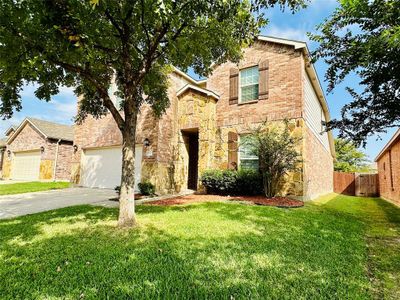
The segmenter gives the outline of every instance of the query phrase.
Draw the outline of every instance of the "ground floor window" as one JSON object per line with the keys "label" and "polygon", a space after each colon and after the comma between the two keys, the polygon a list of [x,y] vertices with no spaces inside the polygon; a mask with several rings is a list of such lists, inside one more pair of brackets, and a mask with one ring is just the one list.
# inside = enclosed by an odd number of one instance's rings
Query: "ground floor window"
{"label": "ground floor window", "polygon": [[239,167],[245,169],[251,169],[258,170],[259,166],[259,160],[257,156],[253,154],[252,147],[249,142],[249,136],[247,135],[242,135],[240,136],[239,147]]}

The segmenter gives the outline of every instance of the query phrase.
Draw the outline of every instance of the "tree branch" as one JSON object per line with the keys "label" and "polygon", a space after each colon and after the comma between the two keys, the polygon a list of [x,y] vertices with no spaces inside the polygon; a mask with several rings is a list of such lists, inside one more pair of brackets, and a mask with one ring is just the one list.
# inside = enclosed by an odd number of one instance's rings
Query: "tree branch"
{"label": "tree branch", "polygon": [[71,72],[79,74],[94,85],[101,96],[104,106],[109,110],[116,122],[121,131],[124,127],[124,120],[112,101],[109,96],[107,91],[95,78],[89,71],[84,69],[81,67],[73,65],[63,62],[56,60],[50,59],[53,63]]}
{"label": "tree branch", "polygon": [[111,14],[107,8],[105,11],[105,14],[108,19],[116,29],[118,31],[120,36],[124,36],[122,35],[124,34],[122,29],[116,21]]}

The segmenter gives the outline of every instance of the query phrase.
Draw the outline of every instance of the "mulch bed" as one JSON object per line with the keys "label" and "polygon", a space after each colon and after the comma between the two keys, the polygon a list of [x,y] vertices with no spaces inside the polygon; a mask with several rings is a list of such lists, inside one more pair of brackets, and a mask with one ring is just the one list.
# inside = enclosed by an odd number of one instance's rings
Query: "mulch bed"
{"label": "mulch bed", "polygon": [[204,202],[234,201],[245,201],[255,205],[274,206],[276,207],[289,208],[301,207],[304,206],[304,202],[297,200],[292,199],[285,197],[281,197],[267,198],[264,196],[231,196],[209,195],[190,195],[186,196],[177,197],[163,200],[158,200],[153,202],[149,202],[148,205],[156,205],[163,206],[180,205],[193,203]]}

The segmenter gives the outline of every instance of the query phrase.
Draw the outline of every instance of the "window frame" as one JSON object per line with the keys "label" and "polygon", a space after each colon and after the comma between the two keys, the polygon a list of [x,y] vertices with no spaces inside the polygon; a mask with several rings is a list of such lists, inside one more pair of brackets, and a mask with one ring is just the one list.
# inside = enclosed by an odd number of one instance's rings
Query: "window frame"
{"label": "window frame", "polygon": [[[259,79],[259,66],[257,65],[252,65],[254,66],[250,66],[240,69],[239,68],[238,81],[238,90],[239,88],[238,95],[238,104],[242,104],[255,102],[258,101],[259,97]],[[243,85],[243,87],[247,87],[256,85],[257,87],[257,98],[252,100],[244,101],[242,99],[242,87],[241,83],[242,71],[244,71],[250,69],[254,69],[252,68],[257,69],[258,79],[257,83],[253,84]]]}
{"label": "window frame", "polygon": [[110,85],[107,91],[110,98],[112,102],[117,109],[117,110],[122,111],[121,104],[123,100],[123,99],[115,95],[115,94],[118,90],[118,88],[114,80]]}
{"label": "window frame", "polygon": [[[258,163],[258,168],[254,170],[258,170],[259,168],[259,158],[256,156],[255,156],[252,158],[242,158],[241,151],[241,147],[243,144],[241,142],[244,136],[249,135],[245,133],[243,134],[239,134],[238,137],[238,167],[241,168],[242,163],[242,159],[248,161],[257,161]],[[253,171],[253,168],[249,168],[252,169]]]}

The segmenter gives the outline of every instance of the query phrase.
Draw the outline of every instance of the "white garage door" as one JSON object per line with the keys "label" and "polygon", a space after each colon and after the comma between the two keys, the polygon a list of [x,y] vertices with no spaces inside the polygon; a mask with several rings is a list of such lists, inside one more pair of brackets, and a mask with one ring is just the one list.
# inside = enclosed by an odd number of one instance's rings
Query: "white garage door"
{"label": "white garage door", "polygon": [[31,151],[27,152],[18,152],[14,153],[12,164],[11,177],[14,180],[21,180],[32,181],[39,180],[40,166],[41,156],[40,151]]}
{"label": "white garage door", "polygon": [[[114,189],[115,187],[120,185],[122,162],[122,152],[121,147],[117,147],[113,148],[109,148],[85,150],[82,156],[81,173],[81,185],[87,187],[109,188]],[[135,164],[135,190],[138,191],[138,183],[140,182],[141,176],[142,148],[141,145],[136,147]]]}

